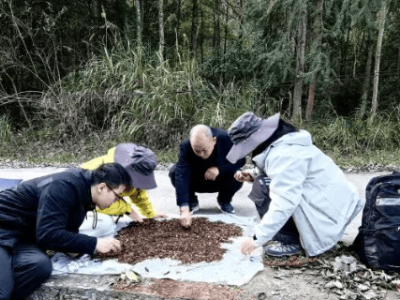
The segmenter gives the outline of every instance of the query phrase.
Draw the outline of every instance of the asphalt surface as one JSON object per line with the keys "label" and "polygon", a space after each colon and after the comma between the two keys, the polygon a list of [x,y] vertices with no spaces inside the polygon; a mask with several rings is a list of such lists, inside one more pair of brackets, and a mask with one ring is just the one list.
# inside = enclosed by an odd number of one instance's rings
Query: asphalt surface
{"label": "asphalt surface", "polygon": [[[151,200],[157,209],[171,215],[178,215],[179,211],[175,199],[175,190],[171,183],[166,170],[156,170],[155,174],[158,187],[148,191]],[[236,215],[240,216],[253,217],[258,218],[258,214],[252,201],[247,197],[251,190],[251,184],[244,183],[243,187],[234,195],[233,204],[236,211]],[[25,180],[65,170],[61,168],[24,168],[22,169],[0,169],[0,178],[17,179],[21,179]],[[374,172],[372,173],[345,173],[346,177],[357,187],[361,197],[365,197],[365,188],[369,180],[373,177],[390,173],[388,172]],[[217,194],[215,193],[198,194],[200,206],[200,212],[203,213],[215,214],[220,213],[216,200]],[[348,227],[342,240],[347,244],[352,243],[357,234],[361,221],[361,212]]]}

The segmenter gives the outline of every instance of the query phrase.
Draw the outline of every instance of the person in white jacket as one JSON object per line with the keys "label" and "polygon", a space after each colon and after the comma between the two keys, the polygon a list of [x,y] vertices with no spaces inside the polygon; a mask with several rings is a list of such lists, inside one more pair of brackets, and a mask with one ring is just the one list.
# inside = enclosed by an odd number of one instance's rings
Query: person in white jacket
{"label": "person in white jacket", "polygon": [[276,256],[290,256],[305,251],[308,256],[315,256],[332,249],[344,234],[346,227],[363,208],[364,200],[359,197],[357,189],[352,183],[348,181],[341,170],[332,160],[313,144],[310,133],[304,130],[298,130],[293,126],[280,118],[280,114],[276,114],[266,119],[261,119],[249,111],[238,118],[229,128],[228,133],[234,144],[226,158],[233,163],[251,153],[253,161],[262,174],[255,178],[248,172],[238,171],[235,175],[236,180],[243,182],[253,182],[253,188],[249,198],[255,202],[261,221],[254,229],[255,235],[242,243],[240,251],[244,254],[251,254],[257,247],[264,246],[265,254]]}

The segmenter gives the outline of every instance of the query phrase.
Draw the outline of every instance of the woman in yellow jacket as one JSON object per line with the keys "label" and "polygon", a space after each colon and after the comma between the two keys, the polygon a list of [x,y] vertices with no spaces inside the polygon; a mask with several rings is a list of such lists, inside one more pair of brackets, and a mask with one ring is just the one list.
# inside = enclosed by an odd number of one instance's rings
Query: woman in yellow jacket
{"label": "woman in yellow jacket", "polygon": [[[83,169],[93,170],[105,163],[109,163],[116,162],[122,165],[128,172],[131,178],[131,186],[118,196],[123,197],[128,196],[131,201],[139,210],[142,215],[148,218],[162,218],[167,216],[162,212],[157,212],[150,201],[146,190],[157,187],[153,172],[157,165],[156,155],[148,148],[131,143],[124,143],[116,146],[108,151],[107,155],[95,158],[81,165]],[[134,220],[138,222],[143,222],[142,218],[131,206],[131,205],[121,198],[119,200],[106,209],[97,209],[98,212],[110,215],[121,215],[128,214]]]}

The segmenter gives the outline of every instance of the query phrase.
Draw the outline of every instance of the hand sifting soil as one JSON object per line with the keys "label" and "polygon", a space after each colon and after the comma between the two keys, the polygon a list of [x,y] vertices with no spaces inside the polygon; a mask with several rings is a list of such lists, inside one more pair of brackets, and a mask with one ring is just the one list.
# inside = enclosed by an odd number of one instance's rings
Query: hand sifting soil
{"label": "hand sifting soil", "polygon": [[234,225],[210,222],[205,218],[194,218],[191,228],[186,229],[181,226],[179,220],[156,221],[152,219],[145,219],[143,223],[139,223],[134,226],[123,229],[119,236],[122,250],[118,253],[99,254],[101,258],[117,257],[122,263],[135,263],[150,258],[171,258],[179,260],[186,264],[202,262],[208,262],[221,260],[223,255],[227,251],[220,247],[221,243],[226,242],[232,237],[241,235],[241,229]]}

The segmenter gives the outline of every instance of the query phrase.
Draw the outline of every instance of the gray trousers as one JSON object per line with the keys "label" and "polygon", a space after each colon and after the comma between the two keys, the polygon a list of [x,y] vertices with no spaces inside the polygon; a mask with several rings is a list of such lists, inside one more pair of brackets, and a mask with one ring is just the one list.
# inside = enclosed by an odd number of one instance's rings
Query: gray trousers
{"label": "gray trousers", "polygon": [[[271,201],[269,194],[269,185],[271,180],[267,176],[266,174],[261,174],[255,178],[255,179],[251,193],[249,194],[249,198],[254,202],[259,215],[261,220],[267,212],[269,208]],[[300,243],[299,237],[299,233],[292,217],[290,218],[277,234],[274,236],[273,240],[278,241],[289,244],[294,243]]]}

